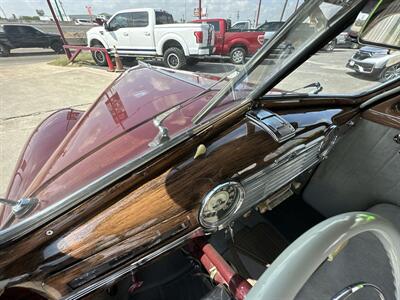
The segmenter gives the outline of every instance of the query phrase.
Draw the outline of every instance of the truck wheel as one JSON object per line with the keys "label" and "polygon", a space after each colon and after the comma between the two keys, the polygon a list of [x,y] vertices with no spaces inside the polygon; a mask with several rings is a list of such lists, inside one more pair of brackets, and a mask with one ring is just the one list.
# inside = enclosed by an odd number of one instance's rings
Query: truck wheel
{"label": "truck wheel", "polygon": [[0,57],[6,57],[10,55],[10,48],[4,45],[0,44]]}
{"label": "truck wheel", "polygon": [[58,54],[61,54],[65,52],[63,47],[63,43],[60,41],[55,41],[51,44],[50,48]]}
{"label": "truck wheel", "polygon": [[[92,57],[96,64],[100,66],[107,66],[106,54],[104,52],[100,51],[92,51]],[[92,47],[103,48],[105,47],[100,43],[98,42],[94,44],[93,43]]]}
{"label": "truck wheel", "polygon": [[171,47],[166,50],[164,54],[164,62],[169,68],[176,69],[180,69],[187,64],[185,55],[182,49],[175,47]]}
{"label": "truck wheel", "polygon": [[237,64],[244,64],[245,62],[246,52],[244,48],[240,47],[236,47],[232,49],[230,53],[230,58],[232,62],[232,63]]}
{"label": "truck wheel", "polygon": [[400,78],[400,64],[396,64],[389,67],[384,68],[381,73],[379,77],[379,79],[381,82],[385,82],[396,78]]}
{"label": "truck wheel", "polygon": [[199,61],[199,59],[195,58],[187,58],[186,63],[188,66],[192,66],[196,65]]}

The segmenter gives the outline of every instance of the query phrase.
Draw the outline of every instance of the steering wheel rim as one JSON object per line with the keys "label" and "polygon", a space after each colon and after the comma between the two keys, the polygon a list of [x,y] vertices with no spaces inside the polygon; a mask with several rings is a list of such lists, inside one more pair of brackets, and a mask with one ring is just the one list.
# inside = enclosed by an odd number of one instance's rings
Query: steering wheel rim
{"label": "steering wheel rim", "polygon": [[332,217],[316,225],[301,236],[282,252],[266,271],[262,275],[246,297],[245,300],[268,299],[294,299],[305,283],[315,271],[326,259],[326,258],[345,242],[357,235],[366,232],[371,232],[379,239],[387,253],[392,269],[395,287],[395,296],[397,300],[400,300],[400,232],[387,220],[375,214],[367,212],[351,212]]}

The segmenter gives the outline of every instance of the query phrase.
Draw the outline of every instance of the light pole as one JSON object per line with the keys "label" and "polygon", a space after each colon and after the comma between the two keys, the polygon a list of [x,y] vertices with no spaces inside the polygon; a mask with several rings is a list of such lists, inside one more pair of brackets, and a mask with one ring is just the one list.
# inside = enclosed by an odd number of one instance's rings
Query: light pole
{"label": "light pole", "polygon": [[285,11],[287,6],[288,0],[285,0],[285,2],[282,12],[280,19],[280,21],[282,21],[284,16]]}
{"label": "light pole", "polygon": [[261,1],[263,0],[259,0],[257,12],[255,26],[257,28],[259,20],[260,11],[261,5]]}
{"label": "light pole", "polygon": [[3,8],[0,6],[0,10],[1,10],[5,18],[6,20],[7,18],[7,16]]}
{"label": "light pole", "polygon": [[201,4],[202,4],[201,0],[199,0],[199,18],[201,21],[202,15],[201,17],[202,13],[202,9]]}

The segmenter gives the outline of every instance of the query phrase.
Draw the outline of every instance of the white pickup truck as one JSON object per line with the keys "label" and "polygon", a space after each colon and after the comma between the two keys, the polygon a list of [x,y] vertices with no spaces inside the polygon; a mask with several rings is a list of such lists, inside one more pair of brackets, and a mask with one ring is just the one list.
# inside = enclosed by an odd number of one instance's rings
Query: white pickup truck
{"label": "white pickup truck", "polygon": [[[199,58],[213,54],[214,36],[212,26],[205,24],[197,24],[193,23],[183,24],[174,23],[173,16],[163,10],[151,9],[132,9],[120,11],[115,14],[101,27],[94,27],[87,32],[88,46],[94,47],[106,48],[111,55],[115,53],[114,46],[117,50],[120,57],[147,57],[162,58],[165,64],[170,68],[179,69],[186,65],[195,64]],[[92,53],[94,59],[98,65],[107,65],[106,61],[105,54],[99,50]]]}

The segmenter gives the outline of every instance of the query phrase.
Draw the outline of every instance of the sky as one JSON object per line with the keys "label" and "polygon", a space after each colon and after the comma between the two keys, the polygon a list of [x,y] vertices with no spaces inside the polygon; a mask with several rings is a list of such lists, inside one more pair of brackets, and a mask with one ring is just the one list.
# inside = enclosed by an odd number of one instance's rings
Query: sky
{"label": "sky", "polygon": [[[95,15],[104,12],[112,14],[120,10],[130,8],[143,8],[147,7],[154,8],[160,8],[172,13],[176,20],[183,18],[185,14],[185,5],[186,7],[186,16],[187,20],[193,19],[193,9],[198,5],[198,0],[82,0],[59,0],[62,4],[65,10],[68,15],[81,14],[86,14],[85,6],[91,6]],[[236,21],[238,12],[240,20],[254,20],[259,0],[202,0],[202,7],[206,7],[209,17],[231,18],[233,22]],[[35,9],[43,9],[48,15],[49,13],[46,0],[0,0],[0,6],[9,18],[14,14],[17,16],[26,15],[31,16],[36,15]],[[272,21],[280,19],[285,0],[261,0],[260,23],[266,20]],[[284,19],[290,15],[295,9],[298,0],[288,0],[288,3]],[[3,18],[3,14],[0,8],[0,14]],[[304,1],[299,0],[300,4]]]}

